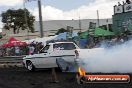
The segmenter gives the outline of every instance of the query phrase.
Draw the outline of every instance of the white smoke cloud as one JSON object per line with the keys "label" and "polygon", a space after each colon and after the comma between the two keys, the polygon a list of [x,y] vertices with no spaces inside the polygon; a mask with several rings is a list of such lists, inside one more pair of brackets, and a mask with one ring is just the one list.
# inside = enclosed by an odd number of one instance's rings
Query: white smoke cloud
{"label": "white smoke cloud", "polygon": [[0,22],[0,32],[2,32],[3,24],[4,23]]}
{"label": "white smoke cloud", "polygon": [[81,60],[80,58],[81,63],[81,67],[82,65],[86,70],[88,72],[100,72],[113,73],[117,72],[122,73],[127,73],[132,72],[131,67],[132,69],[132,63],[131,65],[132,59],[132,53],[131,55],[132,47],[132,40],[129,41],[124,44],[115,46],[115,47],[107,49],[93,50],[94,51],[90,50],[86,49],[87,50],[80,50],[80,54]]}
{"label": "white smoke cloud", "polygon": [[[80,6],[79,8],[73,9],[69,11],[64,11],[60,9],[54,8],[56,7],[48,6],[44,6],[46,7],[42,6],[43,21],[44,20],[68,20],[75,19],[79,19],[79,15],[81,19],[97,19],[97,10],[99,10],[100,19],[101,18],[112,18],[113,12],[114,14],[113,6],[117,4],[118,1],[122,2],[122,0],[95,0],[95,1],[87,5]],[[36,8],[33,10],[30,11],[32,12],[35,17],[36,15],[36,20],[38,20],[38,8]]]}
{"label": "white smoke cloud", "polygon": [[23,0],[0,0],[0,6],[14,6],[23,2]]}

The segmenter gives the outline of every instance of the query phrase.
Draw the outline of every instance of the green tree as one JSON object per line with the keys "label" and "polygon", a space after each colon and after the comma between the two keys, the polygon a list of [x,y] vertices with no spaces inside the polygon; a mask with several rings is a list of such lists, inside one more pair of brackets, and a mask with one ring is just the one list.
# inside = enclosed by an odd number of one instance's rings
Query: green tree
{"label": "green tree", "polygon": [[68,32],[66,29],[62,28],[58,29],[58,30],[56,34],[57,35],[61,33]]}
{"label": "green tree", "polygon": [[[35,17],[26,9],[22,9],[14,10],[8,9],[7,11],[2,13],[1,15],[2,17],[2,21],[4,24],[4,29],[11,30],[9,29],[13,29],[14,34],[19,33],[19,30],[24,30],[29,28],[28,32],[29,31],[34,32],[34,27],[33,26],[35,19]],[[28,20],[25,20],[25,16],[27,19]]]}

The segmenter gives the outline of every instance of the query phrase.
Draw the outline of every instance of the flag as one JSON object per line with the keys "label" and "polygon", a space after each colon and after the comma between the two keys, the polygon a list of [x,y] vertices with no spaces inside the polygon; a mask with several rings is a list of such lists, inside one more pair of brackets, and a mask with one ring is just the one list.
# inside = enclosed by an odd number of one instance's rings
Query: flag
{"label": "flag", "polygon": [[90,22],[89,25],[89,29],[95,29],[96,27],[96,23],[92,22]]}

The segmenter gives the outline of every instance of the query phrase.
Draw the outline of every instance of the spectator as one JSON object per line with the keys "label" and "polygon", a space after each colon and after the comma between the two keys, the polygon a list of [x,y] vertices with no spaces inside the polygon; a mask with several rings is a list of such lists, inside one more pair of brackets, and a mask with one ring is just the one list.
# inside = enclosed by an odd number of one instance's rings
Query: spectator
{"label": "spectator", "polygon": [[0,56],[3,56],[2,52],[2,48],[0,46]]}
{"label": "spectator", "polygon": [[35,48],[33,47],[35,46],[31,45],[29,47],[29,55],[33,55],[34,53]]}
{"label": "spectator", "polygon": [[12,55],[11,54],[11,47],[7,47],[6,50],[7,57],[8,56]]}
{"label": "spectator", "polygon": [[18,56],[20,55],[20,49],[17,45],[15,48],[15,55]]}
{"label": "spectator", "polygon": [[132,2],[130,0],[126,0],[126,3],[129,4]]}
{"label": "spectator", "polygon": [[121,6],[121,4],[122,3],[118,2],[118,6]]}

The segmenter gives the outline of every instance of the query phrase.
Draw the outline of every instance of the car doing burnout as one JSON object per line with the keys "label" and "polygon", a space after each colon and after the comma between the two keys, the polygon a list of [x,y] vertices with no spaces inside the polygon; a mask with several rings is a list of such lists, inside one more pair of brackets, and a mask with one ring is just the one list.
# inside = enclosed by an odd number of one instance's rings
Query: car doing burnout
{"label": "car doing burnout", "polygon": [[56,42],[54,43],[50,43],[45,46],[45,47],[40,50],[39,54],[28,55],[23,58],[23,62],[25,67],[29,70],[32,71],[36,69],[34,68],[49,68],[58,67],[58,63],[57,65],[56,60],[58,58],[60,58],[67,62],[74,63],[75,63],[75,49],[79,49],[79,48],[75,43],[71,42]]}

